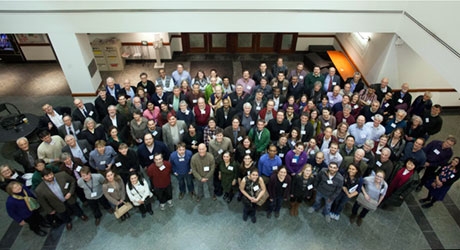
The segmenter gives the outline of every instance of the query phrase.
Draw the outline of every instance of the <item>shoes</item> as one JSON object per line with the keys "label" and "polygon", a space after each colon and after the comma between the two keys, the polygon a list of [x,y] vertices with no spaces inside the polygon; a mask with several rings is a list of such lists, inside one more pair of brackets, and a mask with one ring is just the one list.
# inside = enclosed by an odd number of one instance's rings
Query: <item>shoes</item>
{"label": "shoes", "polygon": [[270,219],[272,214],[270,213],[272,212],[267,212],[267,215],[266,215],[268,219]]}
{"label": "shoes", "polygon": [[67,223],[66,226],[66,228],[69,232],[72,228],[72,223]]}
{"label": "shoes", "polygon": [[231,202],[233,198],[233,196],[229,196],[226,200],[227,203],[231,203]]}
{"label": "shoes", "polygon": [[179,195],[179,198],[180,200],[183,199],[184,195],[185,194],[181,192]]}
{"label": "shoes", "polygon": [[96,226],[99,226],[100,224],[101,219],[100,218],[96,218],[95,223]]}
{"label": "shoes", "polygon": [[421,199],[420,198],[419,203],[424,203],[430,201],[430,198],[423,198],[425,199]]}
{"label": "shoes", "polygon": [[217,199],[216,195],[214,194],[212,198],[214,202],[215,201],[217,200]]}
{"label": "shoes", "polygon": [[108,209],[108,211],[107,209],[108,213],[113,214],[114,213],[114,209],[112,208]]}
{"label": "shoes", "polygon": [[308,208],[307,212],[310,214],[316,211],[315,210],[313,207],[309,207],[311,208]]}
{"label": "shoes", "polygon": [[275,218],[279,218],[279,211],[277,212],[275,212]]}
{"label": "shoes", "polygon": [[79,218],[84,221],[88,221],[88,217],[85,215],[83,215]]}
{"label": "shoes", "polygon": [[359,217],[358,217],[357,221],[357,225],[360,226],[362,225],[363,218]]}
{"label": "shoes", "polygon": [[256,223],[256,217],[254,216],[251,217],[251,222],[254,223]]}
{"label": "shoes", "polygon": [[46,232],[40,229],[39,229],[35,231],[34,232],[34,233],[42,237],[46,236],[48,234]]}
{"label": "shoes", "polygon": [[357,215],[353,214],[350,216],[350,223],[353,224],[356,220]]}
{"label": "shoes", "polygon": [[146,216],[146,213],[142,213],[141,216],[143,218],[147,217]]}
{"label": "shoes", "polygon": [[340,218],[340,214],[333,214],[335,215],[333,219],[337,221],[339,221]]}
{"label": "shoes", "polygon": [[229,194],[227,193],[226,192],[223,196],[223,200],[226,200],[228,198]]}
{"label": "shoes", "polygon": [[325,215],[325,219],[327,223],[330,223],[331,221],[331,216],[329,215]]}
{"label": "shoes", "polygon": [[153,213],[154,213],[152,209],[150,209],[146,211],[151,215],[153,215]]}
{"label": "shoes", "polygon": [[120,217],[121,222],[122,221],[123,221],[127,218],[126,215],[126,214]]}
{"label": "shoes", "polygon": [[422,188],[422,186],[417,186],[415,190],[416,192],[420,192]]}
{"label": "shoes", "polygon": [[247,214],[243,214],[243,221],[247,221],[248,217],[248,215]]}
{"label": "shoes", "polygon": [[46,228],[50,228],[53,226],[47,222],[42,222],[40,225],[40,227]]}
{"label": "shoes", "polygon": [[191,194],[190,195],[192,199],[196,196],[195,192],[193,191],[189,193]]}
{"label": "shoes", "polygon": [[172,200],[169,200],[167,201],[168,207],[173,207],[174,206],[172,202]]}
{"label": "shoes", "polygon": [[165,209],[165,204],[160,204],[160,210],[164,211]]}
{"label": "shoes", "polygon": [[127,217],[125,218],[130,218],[130,215],[128,211],[125,215]]}
{"label": "shoes", "polygon": [[432,207],[434,203],[430,203],[432,202],[424,204],[423,203],[422,208],[428,208]]}
{"label": "shoes", "polygon": [[196,201],[199,202],[200,202],[201,198],[201,196],[196,196]]}

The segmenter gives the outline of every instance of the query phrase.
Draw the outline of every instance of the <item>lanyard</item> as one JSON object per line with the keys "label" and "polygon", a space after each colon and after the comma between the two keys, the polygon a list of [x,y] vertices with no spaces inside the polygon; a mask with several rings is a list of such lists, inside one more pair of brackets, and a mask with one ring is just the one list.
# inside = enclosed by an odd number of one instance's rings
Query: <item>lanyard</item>
{"label": "lanyard", "polygon": [[93,178],[91,178],[91,187],[88,185],[86,181],[85,182],[86,186],[90,189],[91,193],[93,192]]}

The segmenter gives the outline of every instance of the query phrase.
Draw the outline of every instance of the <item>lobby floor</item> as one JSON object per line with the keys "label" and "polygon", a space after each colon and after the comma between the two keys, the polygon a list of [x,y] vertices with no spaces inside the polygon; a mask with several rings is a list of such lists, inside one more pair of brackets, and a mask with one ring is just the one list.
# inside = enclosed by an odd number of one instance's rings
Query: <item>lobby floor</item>
{"label": "lobby floor", "polygon": [[[131,214],[131,218],[123,222],[117,221],[113,215],[104,212],[100,226],[96,227],[89,208],[83,207],[84,211],[91,218],[87,223],[74,218],[72,231],[67,231],[64,226],[51,230],[47,237],[38,237],[27,228],[22,228],[10,219],[6,213],[4,204],[7,196],[4,192],[0,192],[0,249],[16,249],[20,250],[45,249],[49,250],[88,249],[108,250],[121,249],[316,249],[460,249],[460,219],[460,181],[453,186],[444,202],[439,202],[429,209],[422,209],[417,200],[426,196],[426,188],[419,193],[413,193],[401,207],[388,210],[379,210],[368,214],[361,227],[349,223],[351,204],[347,205],[339,221],[332,221],[329,225],[319,213],[308,214],[306,205],[302,204],[298,217],[291,217],[285,202],[279,218],[267,219],[265,211],[261,208],[257,213],[257,224],[242,221],[242,204],[235,199],[229,205],[220,198],[216,202],[208,197],[198,203],[185,196],[183,200],[178,199],[177,182],[173,179],[174,207],[160,211],[156,202],[153,217],[149,215],[143,219],[135,209]],[[12,102],[25,112],[41,115],[41,106],[45,103],[72,106],[72,99],[68,85],[58,64],[52,63],[4,64],[0,62],[0,94],[1,102]],[[206,61],[201,67],[207,68],[214,62],[218,66],[220,60],[231,61],[231,74],[235,80],[241,73],[241,69],[247,65],[257,65],[256,57],[220,56],[181,56],[172,61],[166,63],[166,69],[169,73],[174,69],[177,62],[183,62],[186,69],[192,68],[192,77],[200,66],[195,62]],[[103,72],[101,77],[114,76],[117,82],[122,82],[126,78],[137,84],[139,72],[147,72],[152,80],[157,76],[152,63],[130,62],[122,72]],[[460,139],[460,115],[456,114],[443,114],[444,126],[441,132],[430,139],[444,139],[449,133]],[[15,149],[15,143],[0,143],[0,164],[6,163],[16,168],[21,168],[12,159],[11,154]],[[293,68],[297,60],[296,56],[287,61],[288,67]],[[455,156],[460,154],[460,144],[454,147]],[[274,61],[273,57],[266,57],[270,66]]]}

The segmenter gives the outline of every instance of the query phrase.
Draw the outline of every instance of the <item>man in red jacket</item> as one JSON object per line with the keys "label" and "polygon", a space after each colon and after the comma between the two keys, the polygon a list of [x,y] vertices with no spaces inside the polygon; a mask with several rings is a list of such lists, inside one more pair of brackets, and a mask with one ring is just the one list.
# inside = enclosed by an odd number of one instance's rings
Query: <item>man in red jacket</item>
{"label": "man in red jacket", "polygon": [[154,162],[148,167],[147,174],[150,179],[155,193],[159,200],[160,204],[160,209],[165,211],[166,202],[170,208],[173,206],[172,200],[172,196],[171,175],[172,169],[171,165],[169,161],[163,160],[162,154],[158,153],[154,155]]}

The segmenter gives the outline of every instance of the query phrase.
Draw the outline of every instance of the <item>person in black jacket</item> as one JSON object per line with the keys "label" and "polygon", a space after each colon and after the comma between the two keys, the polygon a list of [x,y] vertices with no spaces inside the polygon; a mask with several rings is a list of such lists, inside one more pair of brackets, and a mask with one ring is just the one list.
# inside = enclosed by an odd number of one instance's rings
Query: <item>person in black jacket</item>
{"label": "person in black jacket", "polygon": [[140,167],[138,158],[136,152],[133,150],[128,148],[128,145],[124,143],[121,143],[118,148],[118,153],[116,157],[114,162],[115,168],[113,168],[116,173],[119,174],[125,184],[129,181],[129,176],[131,172],[138,172],[140,171]]}
{"label": "person in black jacket", "polygon": [[31,173],[35,172],[34,163],[37,158],[38,160],[37,153],[38,144],[29,144],[29,140],[25,137],[21,137],[16,140],[16,143],[19,149],[13,154],[13,157],[16,162],[23,166],[25,173]]}
{"label": "person in black jacket", "polygon": [[298,216],[298,209],[301,203],[304,201],[308,202],[312,199],[314,190],[314,177],[312,172],[313,170],[311,164],[305,164],[301,171],[297,175],[293,176],[292,181],[291,187],[290,202],[290,216]]}

